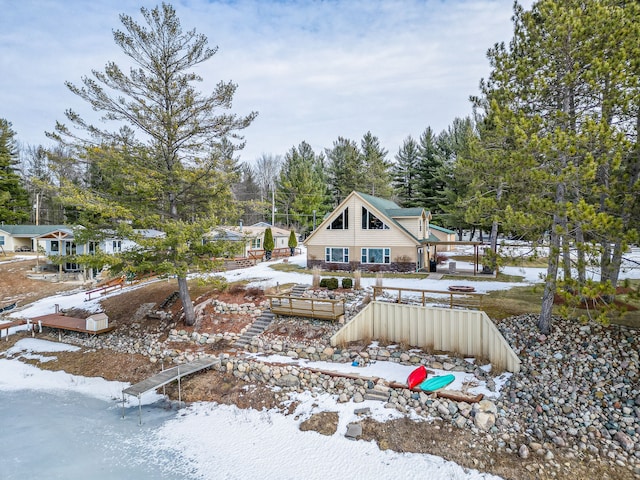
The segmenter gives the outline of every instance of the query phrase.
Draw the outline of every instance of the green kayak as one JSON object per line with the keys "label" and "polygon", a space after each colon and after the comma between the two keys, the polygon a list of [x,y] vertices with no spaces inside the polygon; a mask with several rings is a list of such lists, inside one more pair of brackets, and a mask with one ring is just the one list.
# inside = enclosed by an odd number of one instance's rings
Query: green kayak
{"label": "green kayak", "polygon": [[432,377],[425,380],[417,386],[418,388],[426,392],[432,392],[442,388],[450,384],[455,380],[455,376],[451,374],[445,375]]}

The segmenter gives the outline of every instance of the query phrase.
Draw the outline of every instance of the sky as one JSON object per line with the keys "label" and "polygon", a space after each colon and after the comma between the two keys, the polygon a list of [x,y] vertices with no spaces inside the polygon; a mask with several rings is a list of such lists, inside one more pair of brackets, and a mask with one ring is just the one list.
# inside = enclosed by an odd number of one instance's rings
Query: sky
{"label": "sky", "polygon": [[[477,94],[479,82],[491,73],[486,51],[497,42],[510,40],[513,30],[511,21],[513,0],[358,0],[336,1],[268,0],[181,0],[173,3],[184,31],[194,29],[208,38],[210,46],[218,46],[217,55],[195,69],[203,78],[197,89],[208,94],[220,80],[237,83],[232,112],[242,116],[257,110],[258,117],[243,133],[247,144],[238,157],[251,164],[263,154],[282,155],[305,140],[319,154],[341,136],[359,142],[367,131],[378,137],[391,160],[409,134],[417,139],[428,126],[437,133],[447,128],[455,118],[472,114],[469,96]],[[141,23],[140,7],[154,8],[159,2],[144,1],[92,2],[79,0],[0,0],[0,117],[10,121],[21,145],[51,145],[45,134],[54,130],[56,121],[65,122],[64,111],[71,108],[90,120],[97,118],[85,102],[66,89],[65,80],[80,85],[81,78],[113,61],[126,68],[128,63],[113,41],[112,31],[121,27],[119,14],[126,13]],[[523,0],[522,4],[528,8],[533,0]]]}

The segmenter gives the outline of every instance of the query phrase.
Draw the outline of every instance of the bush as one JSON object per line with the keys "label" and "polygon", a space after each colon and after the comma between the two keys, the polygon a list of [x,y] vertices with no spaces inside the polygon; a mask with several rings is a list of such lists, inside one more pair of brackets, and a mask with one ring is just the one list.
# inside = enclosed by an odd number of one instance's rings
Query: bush
{"label": "bush", "polygon": [[351,278],[347,277],[342,279],[342,288],[349,289],[351,289],[353,286],[353,281]]}
{"label": "bush", "polygon": [[334,290],[338,288],[339,284],[339,282],[337,278],[333,277],[331,278],[323,278],[320,282],[320,287],[322,287],[326,288],[330,290]]}

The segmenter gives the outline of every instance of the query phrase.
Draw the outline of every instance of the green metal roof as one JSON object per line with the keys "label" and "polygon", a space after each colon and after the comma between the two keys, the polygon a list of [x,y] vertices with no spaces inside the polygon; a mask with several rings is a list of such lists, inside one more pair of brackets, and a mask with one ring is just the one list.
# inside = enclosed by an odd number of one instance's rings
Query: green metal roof
{"label": "green metal roof", "polygon": [[430,228],[444,233],[451,234],[455,234],[456,232],[452,230],[442,227],[431,224],[430,223]]}
{"label": "green metal roof", "polygon": [[6,232],[14,237],[37,237],[52,232],[60,230],[71,232],[72,228],[65,225],[0,225],[0,231]]}
{"label": "green metal roof", "polygon": [[394,202],[390,200],[388,200],[359,192],[357,192],[360,196],[373,206],[379,210],[385,212],[389,210],[402,208]]}
{"label": "green metal roof", "polygon": [[410,208],[405,208],[387,209],[386,211],[387,215],[394,217],[420,217],[424,211],[428,213],[428,211],[421,207],[412,207]]}

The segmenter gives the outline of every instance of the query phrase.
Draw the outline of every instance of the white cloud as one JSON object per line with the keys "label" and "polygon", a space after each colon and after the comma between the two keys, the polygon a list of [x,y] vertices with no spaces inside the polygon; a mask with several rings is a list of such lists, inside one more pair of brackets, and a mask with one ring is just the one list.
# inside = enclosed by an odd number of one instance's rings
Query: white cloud
{"label": "white cloud", "polygon": [[[332,145],[339,135],[359,141],[364,133],[370,130],[394,156],[406,135],[417,137],[429,125],[437,132],[447,127],[455,117],[472,113],[468,97],[476,93],[480,78],[490,73],[485,51],[496,42],[511,39],[512,0],[325,1],[321,2],[258,0],[223,1],[187,0],[174,4],[185,30],[193,28],[207,36],[211,45],[220,47],[213,59],[197,68],[204,79],[200,89],[208,92],[221,79],[239,84],[233,107],[237,114],[259,111],[258,119],[245,132],[247,146],[241,159],[252,161],[262,153],[282,154],[305,139],[317,152]],[[52,131],[56,120],[64,120],[63,110],[70,108],[91,116],[88,106],[66,89],[64,81],[79,83],[82,76],[112,60],[125,63],[112,39],[112,30],[120,28],[118,13],[126,13],[140,20],[139,6],[154,7],[156,2],[100,2],[24,0],[3,11],[0,23],[0,75],[0,115],[12,122],[19,140],[31,144],[48,143],[43,131]]]}

